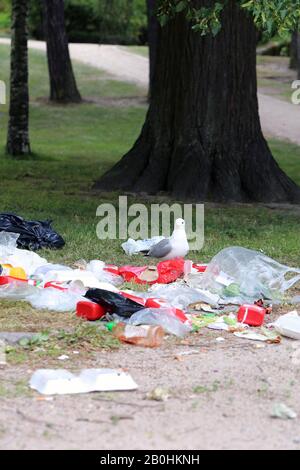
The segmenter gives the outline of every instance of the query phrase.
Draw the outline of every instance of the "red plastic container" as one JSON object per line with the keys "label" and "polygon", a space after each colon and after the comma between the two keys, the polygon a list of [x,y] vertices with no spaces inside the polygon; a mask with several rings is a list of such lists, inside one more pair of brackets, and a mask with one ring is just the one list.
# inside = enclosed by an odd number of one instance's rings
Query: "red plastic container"
{"label": "red plastic container", "polygon": [[89,321],[96,321],[100,319],[105,316],[106,312],[106,310],[101,306],[95,303],[90,302],[86,301],[81,301],[77,303],[76,312],[76,316],[84,318]]}
{"label": "red plastic container", "polygon": [[246,324],[250,326],[257,326],[255,327],[261,326],[264,322],[264,320],[266,312],[265,308],[255,305],[250,305],[246,304],[241,306],[238,312],[238,322],[241,323]]}

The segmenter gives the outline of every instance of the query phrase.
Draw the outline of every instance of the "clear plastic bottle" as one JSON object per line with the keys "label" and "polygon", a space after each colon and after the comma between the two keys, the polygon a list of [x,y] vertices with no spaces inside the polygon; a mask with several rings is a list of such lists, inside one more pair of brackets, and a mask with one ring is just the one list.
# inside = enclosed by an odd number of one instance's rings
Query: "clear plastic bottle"
{"label": "clear plastic bottle", "polygon": [[112,329],[112,332],[120,341],[140,346],[148,347],[152,348],[161,346],[165,334],[163,328],[160,326],[138,326],[128,325],[124,323],[120,322]]}

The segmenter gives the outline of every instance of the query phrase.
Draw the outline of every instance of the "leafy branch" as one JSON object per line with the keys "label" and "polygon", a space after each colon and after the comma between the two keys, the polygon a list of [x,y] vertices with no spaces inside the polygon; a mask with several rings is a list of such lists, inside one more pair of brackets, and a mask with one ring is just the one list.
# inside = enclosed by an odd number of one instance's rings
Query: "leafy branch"
{"label": "leafy branch", "polygon": [[[256,25],[260,29],[270,35],[278,33],[283,35],[290,31],[300,30],[300,0],[236,0],[240,7],[251,14]],[[195,0],[158,0],[157,15],[162,26],[166,25],[167,22],[178,14],[184,14],[186,18],[191,24],[194,31],[204,35],[211,34],[216,36],[222,27],[221,13],[228,3],[228,0],[215,1],[211,0],[211,6],[196,7],[197,3]]]}

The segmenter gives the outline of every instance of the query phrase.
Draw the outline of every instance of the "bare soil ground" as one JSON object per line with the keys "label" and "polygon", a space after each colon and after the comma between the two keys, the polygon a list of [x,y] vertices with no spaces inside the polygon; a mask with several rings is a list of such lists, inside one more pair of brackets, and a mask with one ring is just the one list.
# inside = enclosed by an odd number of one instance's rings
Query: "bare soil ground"
{"label": "bare soil ground", "polygon": [[[183,340],[167,338],[162,347],[154,350],[125,346],[113,351],[94,351],[89,354],[77,355],[64,362],[49,357],[41,361],[28,361],[20,365],[8,366],[0,372],[1,418],[0,423],[0,449],[7,449],[227,449],[300,449],[300,406],[299,402],[300,384],[300,342],[284,339],[279,345],[261,343],[240,339],[227,332],[217,332],[204,329],[199,333],[193,334]],[[66,368],[73,370],[89,367],[125,368],[139,385],[138,391],[128,392],[97,393],[86,395],[45,398],[28,389],[28,382],[38,363],[40,367]],[[285,421],[272,418],[271,414],[275,403],[283,402],[299,414],[297,419]],[[167,390],[170,396],[167,401],[151,400],[146,396],[158,386]],[[267,321],[273,321],[282,311],[289,311],[287,307],[276,311]],[[223,336],[224,342],[216,341]]]}

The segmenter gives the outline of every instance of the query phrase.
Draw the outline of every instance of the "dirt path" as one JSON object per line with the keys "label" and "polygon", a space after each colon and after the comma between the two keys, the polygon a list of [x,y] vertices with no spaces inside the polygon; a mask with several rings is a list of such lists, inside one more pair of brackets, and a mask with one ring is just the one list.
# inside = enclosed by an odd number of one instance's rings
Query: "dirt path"
{"label": "dirt path", "polygon": [[[150,350],[128,346],[116,352],[91,354],[89,361],[77,364],[76,368],[96,367],[126,368],[140,387],[138,391],[58,397],[45,400],[26,388],[32,372],[27,365],[10,367],[0,372],[1,397],[0,426],[0,449],[154,449],[300,449],[299,362],[300,346],[289,340],[283,340],[282,345],[263,345],[237,338],[230,334],[203,330],[200,335],[192,336],[182,343],[167,340],[163,347],[156,350]],[[298,419],[287,421],[271,418],[275,403],[282,402],[298,413]],[[162,387],[168,390],[170,397],[166,402],[148,400],[147,395],[157,387]],[[72,369],[74,364],[58,362],[51,367]],[[222,343],[215,340],[221,336],[225,339]],[[190,351],[190,355],[179,355]]]}
{"label": "dirt path", "polygon": [[[143,87],[147,87],[149,68],[148,59],[128,51],[118,46],[114,46],[91,44],[70,44],[70,50],[72,59],[77,60],[85,64],[104,70],[122,80],[133,82]],[[274,137],[284,140],[288,140],[296,144],[300,145],[300,107],[265,94],[259,92],[259,101],[261,121],[265,135],[269,137]],[[29,47],[39,50],[45,51],[45,43],[38,41],[29,41]],[[10,39],[0,38],[0,44],[10,44]]]}

